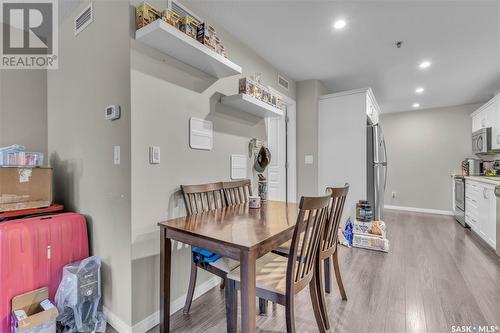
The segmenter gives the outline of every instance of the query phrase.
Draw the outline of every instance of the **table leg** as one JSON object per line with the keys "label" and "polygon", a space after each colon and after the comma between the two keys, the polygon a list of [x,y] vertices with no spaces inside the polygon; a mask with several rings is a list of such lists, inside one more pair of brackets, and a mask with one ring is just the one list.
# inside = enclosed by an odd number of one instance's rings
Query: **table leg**
{"label": "table leg", "polygon": [[165,333],[169,332],[170,316],[170,283],[171,261],[171,240],[166,237],[166,229],[162,228],[160,232],[161,238],[160,243],[161,247],[160,251],[160,333]]}
{"label": "table leg", "polygon": [[241,302],[242,332],[247,333],[251,333],[256,332],[256,255],[254,251],[242,251],[240,257],[240,275],[241,285],[240,284],[241,292]]}

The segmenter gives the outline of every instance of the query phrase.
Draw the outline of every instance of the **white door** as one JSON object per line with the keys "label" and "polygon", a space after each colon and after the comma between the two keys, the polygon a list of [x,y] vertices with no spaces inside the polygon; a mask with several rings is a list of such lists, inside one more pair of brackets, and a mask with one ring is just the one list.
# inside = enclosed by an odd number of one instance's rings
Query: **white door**
{"label": "white door", "polygon": [[296,202],[296,136],[295,113],[295,103],[287,105],[287,116],[272,118],[266,118],[266,123],[268,142],[268,147],[271,153],[271,162],[268,168],[268,199],[272,200]]}

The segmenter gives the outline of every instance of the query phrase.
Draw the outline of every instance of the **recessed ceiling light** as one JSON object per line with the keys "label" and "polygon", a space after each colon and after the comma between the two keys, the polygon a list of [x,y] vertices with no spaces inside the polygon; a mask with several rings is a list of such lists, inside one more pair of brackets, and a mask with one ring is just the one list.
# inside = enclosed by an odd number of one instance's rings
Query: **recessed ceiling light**
{"label": "recessed ceiling light", "polygon": [[333,25],[334,29],[339,30],[343,29],[343,27],[344,29],[347,23],[344,19],[340,19],[336,21],[335,21]]}
{"label": "recessed ceiling light", "polygon": [[419,103],[415,103],[411,106],[414,108],[416,108],[420,107],[420,104]]}
{"label": "recessed ceiling light", "polygon": [[422,87],[417,87],[415,91],[417,94],[420,94],[424,92],[424,88]]}
{"label": "recessed ceiling light", "polygon": [[425,69],[431,66],[431,62],[426,60],[427,61],[423,61],[419,64],[419,68],[421,69]]}

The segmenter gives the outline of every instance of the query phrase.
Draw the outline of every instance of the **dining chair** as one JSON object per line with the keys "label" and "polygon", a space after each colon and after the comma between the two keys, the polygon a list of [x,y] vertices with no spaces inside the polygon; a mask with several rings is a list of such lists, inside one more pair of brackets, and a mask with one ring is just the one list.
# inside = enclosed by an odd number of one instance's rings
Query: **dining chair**
{"label": "dining chair", "polygon": [[[287,332],[292,333],[296,332],[295,327],[295,312],[294,305],[295,295],[309,285],[311,300],[316,321],[320,331],[324,333],[324,327],[318,296],[316,283],[317,279],[313,279],[317,257],[319,253],[321,238],[328,213],[329,203],[331,199],[330,195],[321,197],[302,197],[299,206],[299,212],[292,237],[290,250],[292,255],[287,258],[270,252],[256,260],[256,296],[285,306]],[[240,269],[239,267],[228,273],[228,296],[226,300],[228,327],[228,332],[235,332],[237,325],[237,303],[236,290],[240,288]]]}
{"label": "dining chair", "polygon": [[[243,197],[245,190],[251,195],[251,184],[250,180],[234,182],[221,182],[198,185],[180,185],[183,195],[187,213],[189,215],[200,213],[229,206],[228,201],[224,192],[224,185],[235,194],[239,192],[243,196],[238,199],[239,204],[248,201],[248,195]],[[233,269],[239,266],[239,261],[224,257],[206,250],[199,248],[192,248],[192,254],[190,278],[186,299],[183,311],[184,314],[188,314],[192,303],[197,277],[197,271],[199,267],[221,278],[222,280],[221,289],[225,288],[227,273]],[[259,299],[259,313],[265,313],[267,309],[267,305],[263,300]],[[241,202],[242,198],[246,198],[245,201]]]}
{"label": "dining chair", "polygon": [[[249,196],[252,196],[252,188],[250,179],[241,180],[224,182],[223,183],[224,193],[226,198],[226,202],[228,206],[236,205],[248,202]],[[268,306],[267,301],[263,299],[259,299],[259,314],[263,314],[267,313]]]}
{"label": "dining chair", "polygon": [[249,200],[248,199],[252,194],[251,179],[243,179],[245,180],[231,181],[227,182],[223,182],[223,188],[227,204],[229,206],[245,203]]}
{"label": "dining chair", "polygon": [[[317,285],[320,289],[319,291],[320,305],[321,306],[325,329],[329,329],[329,322],[326,309],[326,303],[324,299],[324,293],[331,293],[331,262],[332,260],[338,287],[343,301],[347,299],[345,289],[343,284],[339,266],[337,249],[338,241],[338,231],[350,185],[347,183],[342,187],[327,187],[326,193],[330,195],[331,199],[328,211],[327,221],[324,230],[317,266],[318,272],[317,276],[320,277],[324,275],[324,289],[322,279],[318,279]],[[290,254],[291,243],[289,240],[273,251],[275,253],[286,257]]]}
{"label": "dining chair", "polygon": [[[198,268],[203,269],[221,278],[223,282],[220,288],[223,288],[226,280],[227,273],[238,266],[239,262],[199,248],[192,248],[191,272],[187,295],[183,311],[184,314],[188,314],[191,306],[196,285],[197,273]],[[189,215],[205,212],[216,209],[227,207],[227,202],[224,194],[222,182],[197,185],[180,185],[183,195],[187,213]]]}

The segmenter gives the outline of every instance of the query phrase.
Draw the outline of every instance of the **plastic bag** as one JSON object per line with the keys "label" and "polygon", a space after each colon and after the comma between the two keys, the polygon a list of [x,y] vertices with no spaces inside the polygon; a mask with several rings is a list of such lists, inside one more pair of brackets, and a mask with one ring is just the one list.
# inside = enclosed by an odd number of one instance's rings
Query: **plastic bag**
{"label": "plastic bag", "polygon": [[348,248],[349,247],[352,247],[353,241],[353,225],[351,221],[351,218],[347,218],[349,219],[347,220],[344,228],[343,235],[347,243]]}
{"label": "plastic bag", "polygon": [[61,325],[63,333],[82,332],[105,332],[106,328],[106,319],[102,311],[101,304],[101,285],[100,276],[101,258],[94,256],[77,262],[66,265],[63,269],[63,277],[58,289],[55,297],[56,305],[60,313],[57,320]]}

